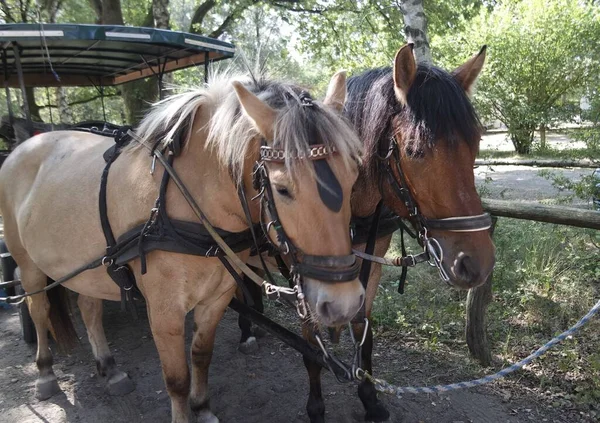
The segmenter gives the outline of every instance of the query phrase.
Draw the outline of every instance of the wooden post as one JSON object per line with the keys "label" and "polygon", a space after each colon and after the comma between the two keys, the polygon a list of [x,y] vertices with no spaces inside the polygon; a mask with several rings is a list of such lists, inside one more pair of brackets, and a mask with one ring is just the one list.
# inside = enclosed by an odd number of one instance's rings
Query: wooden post
{"label": "wooden post", "polygon": [[[488,306],[492,300],[492,288],[493,270],[483,285],[469,290],[467,297],[466,308],[466,324],[465,335],[467,344],[471,355],[479,361],[482,366],[488,367],[492,361],[491,351],[487,340],[486,321],[486,311]],[[497,221],[497,217],[493,216],[490,231],[490,236],[493,236]]]}

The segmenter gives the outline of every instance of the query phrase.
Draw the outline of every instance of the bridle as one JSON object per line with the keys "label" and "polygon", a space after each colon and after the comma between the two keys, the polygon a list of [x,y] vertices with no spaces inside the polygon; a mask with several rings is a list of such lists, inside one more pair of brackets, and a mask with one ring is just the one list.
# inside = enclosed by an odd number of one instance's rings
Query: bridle
{"label": "bridle", "polygon": [[[405,175],[400,164],[400,156],[399,147],[395,137],[391,135],[388,150],[385,155],[379,157],[384,170],[381,181],[380,188],[383,194],[383,179],[385,178],[395,193],[405,206],[408,212],[408,218],[416,232],[418,241],[423,248],[423,252],[414,256],[406,256],[412,258],[413,265],[419,262],[428,261],[430,265],[437,267],[441,278],[444,282],[449,283],[450,278],[442,265],[444,252],[438,240],[428,234],[430,230],[453,232],[476,232],[488,230],[492,224],[491,216],[487,213],[471,216],[459,216],[439,219],[426,217],[421,213],[410,189]],[[395,167],[398,179],[394,174]]]}
{"label": "bridle", "polygon": [[[297,309],[301,318],[306,318],[308,314],[308,309],[303,292],[303,278],[309,278],[328,283],[350,282],[357,278],[360,270],[359,264],[354,254],[338,256],[328,255],[314,255],[306,254],[293,243],[283,228],[275,203],[266,162],[284,163],[288,157],[283,149],[268,146],[263,138],[260,150],[260,158],[255,164],[253,170],[253,189],[259,193],[252,200],[259,199],[260,203],[260,222],[264,237],[259,241],[253,230],[255,246],[267,277],[272,280],[271,275],[260,252],[265,250],[265,243],[273,247],[275,253],[289,258],[291,264],[289,268],[290,282],[294,284],[293,288],[297,293]],[[325,160],[330,156],[336,154],[335,146],[311,145],[306,156],[289,156],[290,160]],[[238,192],[249,226],[253,228],[248,203],[243,188],[239,186]],[[275,242],[271,241],[269,233],[272,229],[275,233]]]}

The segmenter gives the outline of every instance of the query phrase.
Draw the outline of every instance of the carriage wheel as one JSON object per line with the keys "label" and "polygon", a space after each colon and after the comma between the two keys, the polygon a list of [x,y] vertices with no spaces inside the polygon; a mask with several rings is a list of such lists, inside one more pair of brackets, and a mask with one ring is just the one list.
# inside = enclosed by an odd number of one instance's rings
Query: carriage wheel
{"label": "carriage wheel", "polygon": [[[0,264],[2,271],[2,276],[1,280],[4,282],[13,280],[14,273],[16,268],[16,263],[11,256],[0,258]],[[8,253],[8,250],[4,241],[0,239],[0,254]],[[5,288],[6,294],[10,296],[15,294],[15,291],[13,287],[9,288]]]}
{"label": "carriage wheel", "polygon": [[[30,316],[28,307],[25,301],[18,306],[23,338],[27,343],[35,343],[37,339],[34,323]],[[20,276],[16,263],[12,257],[6,257],[0,258],[0,265],[2,269],[2,282],[18,279]],[[19,285],[15,287],[7,288],[5,293],[10,296],[23,294],[24,292],[23,288]],[[3,240],[0,240],[0,253],[7,253],[8,250]]]}

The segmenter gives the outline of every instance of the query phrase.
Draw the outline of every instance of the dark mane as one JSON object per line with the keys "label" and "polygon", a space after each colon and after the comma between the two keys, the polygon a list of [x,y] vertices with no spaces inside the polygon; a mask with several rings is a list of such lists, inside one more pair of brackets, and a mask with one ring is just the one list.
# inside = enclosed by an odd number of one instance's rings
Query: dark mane
{"label": "dark mane", "polygon": [[404,147],[409,155],[421,155],[439,142],[446,142],[453,146],[462,140],[475,148],[480,139],[481,127],[479,119],[466,93],[456,80],[447,72],[436,67],[428,67],[420,65],[414,82],[407,96],[407,107],[401,107],[395,96],[391,68],[383,68],[371,70],[348,80],[348,94],[345,113],[354,125],[365,148],[364,158],[367,169],[376,170],[376,156],[380,149],[386,149],[393,130],[402,132],[405,143]]}

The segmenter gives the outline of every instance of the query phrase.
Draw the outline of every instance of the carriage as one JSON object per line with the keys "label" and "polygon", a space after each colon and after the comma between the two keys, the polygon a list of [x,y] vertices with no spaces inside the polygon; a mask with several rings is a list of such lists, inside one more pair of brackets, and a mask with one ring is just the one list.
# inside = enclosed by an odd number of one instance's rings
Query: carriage
{"label": "carriage", "polygon": [[[205,79],[211,63],[233,57],[236,48],[231,44],[223,41],[189,33],[149,28],[99,25],[49,24],[0,24],[0,35],[2,66],[0,81],[4,87],[9,113],[1,120],[0,135],[8,148],[0,151],[0,167],[14,146],[34,135],[47,131],[80,128],[114,129],[118,126],[107,122],[104,100],[105,88],[149,77],[155,78],[161,97],[163,92],[163,76],[170,72],[191,67],[203,67]],[[25,91],[26,87],[71,87],[90,86],[97,90],[101,103],[103,119],[86,121],[73,124],[36,122],[32,120]],[[0,261],[3,282],[14,280],[16,266],[9,253],[3,240],[0,240]],[[26,305],[22,303],[19,307],[24,341],[30,343],[36,342],[35,329]],[[13,114],[11,87],[20,89],[23,102],[23,119]],[[23,288],[17,286],[6,288],[8,294],[21,293]]]}

